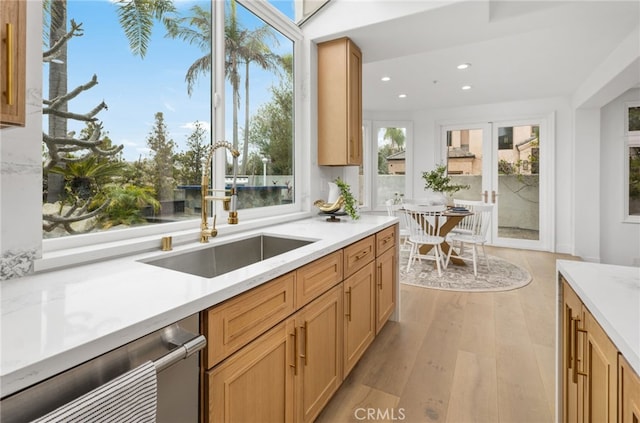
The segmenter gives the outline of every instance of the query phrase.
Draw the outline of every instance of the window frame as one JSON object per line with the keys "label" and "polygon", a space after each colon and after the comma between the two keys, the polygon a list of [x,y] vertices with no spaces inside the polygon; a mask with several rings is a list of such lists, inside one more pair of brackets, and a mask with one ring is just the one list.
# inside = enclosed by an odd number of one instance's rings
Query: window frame
{"label": "window frame", "polygon": [[[623,174],[623,197],[624,201],[623,210],[623,223],[633,223],[640,224],[640,215],[633,215],[629,214],[629,180],[630,174],[629,151],[631,147],[640,148],[640,131],[635,131],[631,133],[638,133],[638,135],[629,135],[625,137],[623,156],[624,165],[623,166],[624,171]],[[624,127],[628,129],[628,125]]]}
{"label": "window frame", "polygon": [[372,119],[363,121],[363,141],[364,145],[363,166],[364,185],[362,189],[364,198],[362,209],[377,212],[386,211],[383,205],[377,206],[378,200],[378,192],[377,175],[378,165],[377,161],[378,157],[377,134],[379,129],[384,128],[406,128],[405,150],[406,154],[405,163],[404,196],[408,199],[407,195],[410,191],[410,185],[412,165],[411,155],[413,138],[413,121],[409,120],[380,120]]}
{"label": "window frame", "polygon": [[[35,270],[45,270],[62,265],[69,265],[91,260],[107,258],[144,251],[159,245],[159,237],[174,233],[174,243],[193,241],[200,230],[199,218],[156,225],[148,225],[66,236],[56,238],[42,239],[43,258],[37,261]],[[239,210],[240,224],[229,226],[226,222],[226,212],[222,210],[222,204],[215,204],[217,215],[221,217],[215,225],[220,234],[237,232],[280,221],[291,220],[291,214],[305,214],[302,204],[302,192],[307,190],[308,182],[302,179],[301,165],[303,158],[300,142],[303,128],[302,113],[294,113],[293,151],[295,189],[293,203],[275,206]],[[212,1],[213,32],[212,39],[213,50],[217,52],[211,74],[211,122],[215,129],[211,136],[213,140],[224,139],[224,62],[225,58],[224,45],[224,21],[225,1]],[[301,110],[303,86],[302,70],[304,61],[303,35],[302,30],[286,16],[269,3],[244,0],[235,0],[287,37],[293,42],[294,66],[294,111]],[[224,180],[224,155],[216,154],[215,174],[216,188],[223,188]]]}

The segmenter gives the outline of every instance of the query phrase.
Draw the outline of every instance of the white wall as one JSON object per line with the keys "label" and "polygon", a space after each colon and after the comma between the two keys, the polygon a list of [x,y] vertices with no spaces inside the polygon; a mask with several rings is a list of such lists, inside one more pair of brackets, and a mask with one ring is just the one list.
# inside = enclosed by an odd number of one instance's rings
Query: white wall
{"label": "white wall", "polygon": [[412,119],[414,123],[414,145],[408,146],[407,156],[411,162],[411,173],[407,171],[407,177],[411,179],[412,192],[406,194],[416,197],[424,196],[421,172],[432,168],[443,158],[443,147],[439,143],[439,126],[447,124],[485,123],[497,120],[523,119],[521,118],[555,116],[554,134],[555,144],[554,154],[555,166],[553,170],[555,174],[554,196],[555,244],[552,248],[557,252],[571,253],[573,244],[571,225],[573,218],[571,213],[573,184],[572,177],[572,136],[573,132],[572,117],[569,98],[550,98],[525,101],[454,108],[427,110],[414,113]]}
{"label": "white wall", "polygon": [[628,158],[625,148],[624,120],[625,108],[625,102],[640,100],[640,89],[636,88],[626,92],[602,108],[600,115],[600,141],[599,145],[600,161],[600,225],[599,229],[601,262],[605,263],[623,265],[631,265],[640,263],[640,223],[623,222],[624,210],[624,196],[628,194],[627,188],[628,184],[624,177],[625,162]]}
{"label": "white wall", "polygon": [[42,143],[42,104],[41,100],[42,82],[42,41],[41,37],[42,7],[40,2],[27,1],[27,28],[35,29],[27,32],[26,87],[26,127],[6,128],[0,130],[0,228],[0,280],[21,276],[32,270],[34,259],[41,257],[42,251],[42,225],[41,214],[42,192],[42,165],[41,161]]}

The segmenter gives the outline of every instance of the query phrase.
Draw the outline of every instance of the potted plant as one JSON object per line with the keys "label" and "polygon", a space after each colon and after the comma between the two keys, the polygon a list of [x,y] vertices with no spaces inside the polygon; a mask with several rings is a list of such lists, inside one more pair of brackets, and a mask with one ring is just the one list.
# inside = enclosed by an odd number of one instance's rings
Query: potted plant
{"label": "potted plant", "polygon": [[441,194],[445,203],[449,203],[452,195],[457,192],[463,189],[469,189],[470,185],[453,184],[450,177],[446,173],[446,165],[440,164],[435,169],[428,171],[422,173],[422,177],[425,181],[425,189],[429,189],[436,193]]}
{"label": "potted plant", "polygon": [[334,181],[340,190],[341,195],[344,199],[344,203],[343,207],[345,211],[353,220],[357,220],[360,217],[357,211],[357,206],[356,201],[352,194],[350,190],[350,186],[339,177]]}

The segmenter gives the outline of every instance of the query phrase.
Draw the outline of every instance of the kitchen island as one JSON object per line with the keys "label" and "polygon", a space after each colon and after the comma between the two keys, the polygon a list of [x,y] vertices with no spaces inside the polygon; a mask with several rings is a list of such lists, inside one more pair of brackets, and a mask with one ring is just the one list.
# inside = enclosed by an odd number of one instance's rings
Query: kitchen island
{"label": "kitchen island", "polygon": [[638,377],[640,373],[640,268],[561,260],[557,262],[558,283],[557,367],[557,421],[572,422],[578,421],[625,422],[640,418],[640,383]]}
{"label": "kitchen island", "polygon": [[[358,221],[344,219],[338,222],[326,222],[324,217],[315,217],[219,237],[211,240],[209,244],[192,243],[176,247],[170,252],[153,251],[29,276],[21,279],[5,281],[0,285],[2,330],[1,338],[0,387],[3,397],[32,385],[90,359],[256,287],[396,224],[398,219],[384,216],[364,215]],[[263,234],[313,241],[307,245],[213,278],[206,278],[149,265],[143,261],[166,255],[178,254],[256,235]]]}

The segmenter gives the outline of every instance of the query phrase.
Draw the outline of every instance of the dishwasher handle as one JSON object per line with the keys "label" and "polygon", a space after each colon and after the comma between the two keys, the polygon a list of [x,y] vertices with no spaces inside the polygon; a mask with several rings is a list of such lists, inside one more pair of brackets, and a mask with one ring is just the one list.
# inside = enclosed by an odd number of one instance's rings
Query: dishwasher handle
{"label": "dishwasher handle", "polygon": [[169,353],[153,361],[156,371],[159,372],[171,366],[181,360],[184,359],[201,350],[206,346],[207,341],[204,335],[200,335],[180,345],[182,346],[173,350]]}

